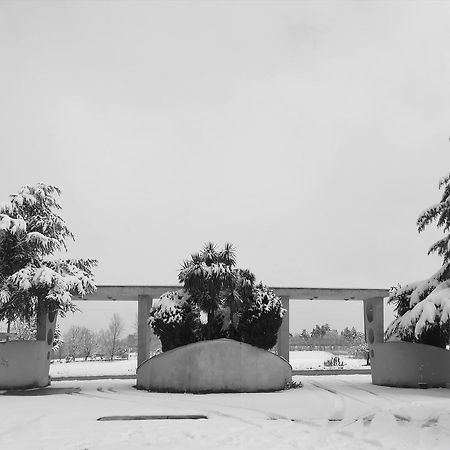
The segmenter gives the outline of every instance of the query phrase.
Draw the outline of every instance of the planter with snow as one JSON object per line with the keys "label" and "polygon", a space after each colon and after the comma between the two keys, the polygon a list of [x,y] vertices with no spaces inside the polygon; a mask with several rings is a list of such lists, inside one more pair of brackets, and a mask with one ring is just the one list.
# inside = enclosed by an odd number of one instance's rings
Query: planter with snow
{"label": "planter with snow", "polygon": [[440,303],[437,299],[438,291],[420,303],[414,308],[395,320],[388,329],[390,339],[398,340],[384,342],[383,311],[383,299],[369,299],[365,301],[365,323],[371,364],[372,384],[396,387],[423,388],[430,387],[450,387],[450,351],[436,346],[413,342],[407,342],[399,340],[400,335],[396,330],[404,330],[411,335],[417,330],[417,335],[421,336],[422,326],[425,322],[422,312],[434,308],[431,315],[425,317],[435,317],[434,311]]}
{"label": "planter with snow", "polygon": [[445,349],[423,344],[404,342],[386,342],[373,345],[373,356],[371,360],[372,376],[372,384],[396,387],[425,388],[428,387],[450,387],[450,351]]}
{"label": "planter with snow", "polygon": [[20,389],[40,387],[46,386],[50,384],[49,372],[51,353],[56,323],[56,313],[52,312],[38,316],[37,340],[33,341],[23,341],[0,342],[0,389]]}
{"label": "planter with snow", "polygon": [[153,357],[147,360],[137,368],[137,388],[165,392],[188,392],[195,393],[218,392],[260,392],[281,390],[292,381],[292,368],[284,359],[274,354],[251,345],[229,339],[218,339],[207,341],[202,341],[176,348]]}

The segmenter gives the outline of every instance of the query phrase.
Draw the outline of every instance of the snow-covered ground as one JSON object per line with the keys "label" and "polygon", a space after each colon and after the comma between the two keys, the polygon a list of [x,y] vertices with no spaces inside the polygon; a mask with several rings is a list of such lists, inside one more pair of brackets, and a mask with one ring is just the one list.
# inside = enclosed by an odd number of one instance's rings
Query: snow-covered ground
{"label": "snow-covered ground", "polygon": [[82,376],[129,375],[135,375],[136,373],[137,359],[130,359],[128,360],[100,361],[78,361],[66,363],[67,362],[53,362],[50,366],[50,374],[51,378]]}
{"label": "snow-covered ground", "polygon": [[[79,361],[67,363],[63,362],[55,362],[51,364],[50,371],[50,375],[54,378],[62,377],[110,375],[132,375],[136,373],[136,358],[127,360],[107,361]],[[294,370],[323,369],[327,370],[328,368],[324,366],[324,362],[335,356],[330,353],[322,351],[290,351],[290,363]],[[365,360],[348,358],[349,357],[340,357],[344,364],[343,369],[354,369],[367,368]]]}
{"label": "snow-covered ground", "polygon": [[[0,449],[91,450],[110,449],[139,449],[143,448],[196,450],[207,449],[307,449],[448,449],[450,432],[450,390],[442,389],[417,390],[381,387],[372,385],[370,375],[296,376],[294,380],[303,382],[302,388],[270,393],[238,394],[212,394],[202,395],[151,393],[134,389],[135,380],[56,381],[48,388],[20,392],[0,393]],[[187,414],[205,415],[208,419],[194,420],[175,420],[171,419],[98,421],[101,416],[166,416]]]}
{"label": "snow-covered ground", "polygon": [[[329,360],[335,356],[331,353],[322,351],[289,351],[289,361],[294,371],[295,370],[324,369],[324,370],[331,369],[335,369],[338,367],[325,367],[324,362]],[[338,356],[343,363],[342,369],[356,369],[367,368],[365,359],[356,359],[344,356]]]}

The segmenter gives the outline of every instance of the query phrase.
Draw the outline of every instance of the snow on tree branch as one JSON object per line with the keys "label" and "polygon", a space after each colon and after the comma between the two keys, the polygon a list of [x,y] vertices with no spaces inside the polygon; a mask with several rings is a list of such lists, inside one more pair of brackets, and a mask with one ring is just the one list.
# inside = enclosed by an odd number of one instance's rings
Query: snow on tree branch
{"label": "snow on tree branch", "polygon": [[[442,266],[436,273],[423,281],[411,283],[401,287],[391,289],[389,302],[395,304],[398,316],[389,326],[386,333],[387,339],[398,338],[404,340],[428,343],[432,345],[443,346],[448,343],[448,327],[450,315],[450,234],[446,235],[437,241],[430,247],[428,254],[436,253],[443,258]],[[444,191],[440,202],[424,210],[420,215],[417,221],[418,231],[423,231],[431,222],[436,221],[436,226],[443,229],[444,233],[448,233],[450,229],[450,173],[439,182],[439,188]]]}
{"label": "snow on tree branch", "polygon": [[36,313],[37,302],[44,302],[49,308],[58,309],[63,313],[75,308],[71,301],[71,294],[85,295],[96,290],[92,269],[98,263],[93,259],[67,259],[49,260],[55,251],[66,249],[66,238],[75,239],[65,222],[56,212],[62,209],[56,198],[62,192],[56,187],[40,183],[34,186],[25,186],[16,195],[11,195],[9,202],[0,203],[0,319],[13,320],[17,318],[28,320]]}
{"label": "snow on tree branch", "polygon": [[12,218],[5,214],[0,214],[0,230],[7,231],[9,231],[14,234],[18,233],[20,231],[26,231],[26,225],[25,221],[21,218]]}
{"label": "snow on tree branch", "polygon": [[414,335],[417,339],[426,329],[435,324],[443,327],[448,321],[450,317],[450,281],[447,280],[436,287],[437,288],[423,300],[415,305],[412,309],[408,311],[402,316],[397,318],[388,328],[388,334],[391,336],[397,334],[402,337],[411,333],[412,326],[414,329]]}

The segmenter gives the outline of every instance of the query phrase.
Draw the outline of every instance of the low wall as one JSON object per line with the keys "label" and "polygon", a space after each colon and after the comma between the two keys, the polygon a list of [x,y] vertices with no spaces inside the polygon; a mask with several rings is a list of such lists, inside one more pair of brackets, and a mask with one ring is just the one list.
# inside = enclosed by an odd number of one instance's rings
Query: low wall
{"label": "low wall", "polygon": [[11,342],[0,342],[0,389],[18,389],[47,386],[49,383],[49,373],[50,355],[48,351],[48,344],[44,341],[13,341]]}
{"label": "low wall", "polygon": [[398,387],[409,387],[413,388],[426,387],[450,387],[450,351],[440,348],[422,344],[403,342],[387,342],[385,343],[374,343],[372,347],[371,361],[372,383],[378,385]]}
{"label": "low wall", "polygon": [[256,392],[282,390],[292,379],[292,368],[285,360],[274,354],[247,344],[227,339],[220,339],[209,341],[204,341],[180,347],[153,357],[143,362],[137,369],[137,388],[157,391],[172,392],[191,392],[195,393],[218,392]]}

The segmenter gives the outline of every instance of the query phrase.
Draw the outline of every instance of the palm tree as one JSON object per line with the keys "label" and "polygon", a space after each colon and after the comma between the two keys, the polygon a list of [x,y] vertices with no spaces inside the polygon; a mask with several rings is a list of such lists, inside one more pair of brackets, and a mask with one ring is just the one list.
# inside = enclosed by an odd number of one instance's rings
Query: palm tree
{"label": "palm tree", "polygon": [[228,308],[229,314],[229,320],[224,320],[224,328],[228,328],[230,334],[232,334],[237,322],[238,312],[244,300],[250,297],[255,278],[253,274],[247,270],[235,269],[236,261],[234,248],[231,244],[227,243],[222,251],[218,251],[213,243],[209,242],[204,247],[201,253],[192,254],[190,259],[183,262],[179,275],[179,280],[194,301],[198,304],[199,308],[207,313],[208,320],[205,337],[209,340],[212,336],[213,321],[218,309],[224,306]]}
{"label": "palm tree", "polygon": [[239,323],[240,312],[244,306],[248,305],[251,301],[255,278],[254,274],[247,269],[235,269],[235,278],[233,287],[226,294],[224,298],[224,306],[228,309],[226,309],[229,314],[228,320],[224,321],[224,325],[223,327],[228,329],[228,336],[233,339]]}

